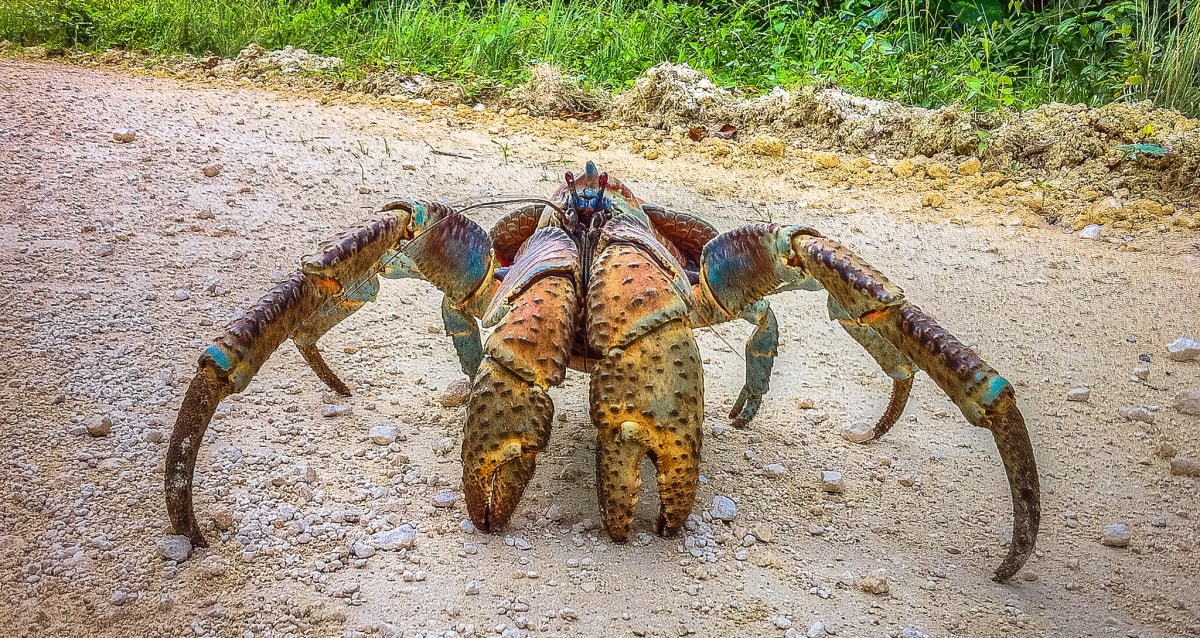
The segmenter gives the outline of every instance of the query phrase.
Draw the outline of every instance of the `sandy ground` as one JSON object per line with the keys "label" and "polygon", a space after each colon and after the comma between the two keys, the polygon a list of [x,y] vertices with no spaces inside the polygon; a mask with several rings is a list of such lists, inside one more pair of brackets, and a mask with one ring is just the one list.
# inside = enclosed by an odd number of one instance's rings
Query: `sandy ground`
{"label": "sandy ground", "polygon": [[[1169,362],[1165,344],[1200,331],[1200,246],[1194,233],[1145,234],[1126,244],[1083,240],[1071,232],[995,224],[958,192],[935,218],[920,213],[920,193],[899,183],[782,179],[786,167],[774,159],[711,167],[694,154],[648,162],[617,143],[591,152],[567,124],[500,130],[500,120],[339,103],[234,86],[204,86],[38,63],[0,61],[0,298],[4,301],[0,447],[0,616],[9,635],[168,636],[397,635],[766,636],[835,634],[841,636],[1176,636],[1200,633],[1200,526],[1196,478],[1170,475],[1168,457],[1200,458],[1199,419],[1170,409],[1175,393],[1200,387],[1200,362]],[[725,414],[741,383],[740,352],[750,326],[732,324],[697,333],[706,358],[708,419],[697,515],[719,494],[737,501],[733,524],[698,519],[685,537],[614,544],[598,528],[586,379],[576,372],[552,395],[561,416],[508,536],[466,532],[457,446],[465,409],[440,407],[444,389],[462,376],[439,321],[437,292],[420,281],[385,282],[382,297],[324,338],[326,357],[357,392],[348,402],[328,392],[291,347],[280,348],[245,395],[226,400],[201,450],[197,505],[202,520],[220,519],[230,531],[208,530],[214,545],[178,565],[160,558],[155,544],[169,533],[161,489],[165,441],[201,348],[317,243],[396,195],[461,200],[507,194],[549,194],[561,174],[591,157],[648,200],[704,215],[724,230],[749,220],[800,220],[841,239],[905,287],[907,294],[1014,381],[1039,456],[1045,512],[1036,555],[1010,585],[991,582],[1011,520],[1007,486],[988,432],[970,427],[928,378],[921,376],[904,418],[884,440],[860,447],[841,439],[840,425],[879,414],[891,386],[865,354],[825,316],[823,294],[791,293],[773,299],[784,336],[770,395],[749,430],[727,429]],[[345,552],[351,542],[404,523],[417,529],[413,546],[358,559]],[[1130,526],[1129,548],[1102,547],[1101,529],[1114,521]],[[862,591],[853,580],[882,568],[891,588],[885,596]],[[818,470],[841,470],[848,486],[841,496],[821,492]],[[402,441],[381,448],[366,436],[379,423],[399,426]],[[1120,417],[1126,406],[1156,406],[1152,425]],[[646,492],[636,530],[650,532],[657,499]],[[1090,402],[1066,402],[1067,389],[1090,386]],[[446,490],[458,497],[452,508],[432,507],[431,498]],[[327,403],[352,405],[348,416],[322,417]],[[105,437],[85,433],[106,416],[113,424]],[[112,140],[118,127],[135,130],[131,144]],[[1138,364],[1152,369],[1145,383],[1129,379]],[[787,467],[778,479],[760,471],[773,462]]]}

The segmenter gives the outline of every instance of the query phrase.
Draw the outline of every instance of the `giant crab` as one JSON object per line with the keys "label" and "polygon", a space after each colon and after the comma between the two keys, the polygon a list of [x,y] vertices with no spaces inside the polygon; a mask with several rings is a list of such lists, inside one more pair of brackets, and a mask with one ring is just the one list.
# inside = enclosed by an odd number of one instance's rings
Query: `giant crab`
{"label": "giant crab", "polygon": [[[1040,517],[1039,479],[1030,440],[1012,386],[980,357],[903,296],[901,289],[842,245],[804,225],[750,224],[722,234],[701,218],[641,201],[626,187],[588,162],[581,176],[569,172],[550,200],[526,199],[487,232],[460,211],[443,204],[405,200],[392,203],[302,261],[301,269],[273,288],[203,351],[171,435],[165,473],[167,510],[174,529],[200,547],[206,544],[192,504],[192,477],[201,439],[221,399],[245,389],[267,358],[289,337],[319,378],[338,394],[351,392],[326,363],[315,345],[324,333],[378,295],[379,278],[423,278],[443,292],[442,316],[464,372],[472,381],[461,450],[465,499],[472,522],[487,532],[506,527],[549,439],[554,406],[546,391],[562,382],[568,367],[590,374],[591,418],[597,431],[596,480],[603,526],[615,541],[629,536],[641,481],[638,462],[646,454],[656,467],[660,503],[656,531],[667,536],[682,527],[691,511],[698,486],[703,414],[703,366],[692,330],[740,318],[756,326],[745,347],[745,382],[729,417],[743,427],[754,417],[766,392],[778,344],[777,322],[764,296],[790,290],[828,291],[828,312],[894,381],[889,404],[872,431],[875,438],[887,432],[903,412],[917,369],[924,369],[958,407],[968,422],[991,431],[1007,474],[1014,518],[1011,545],[994,578],[1005,581],[1021,568],[1034,548]],[[483,344],[478,319],[494,330]]]}

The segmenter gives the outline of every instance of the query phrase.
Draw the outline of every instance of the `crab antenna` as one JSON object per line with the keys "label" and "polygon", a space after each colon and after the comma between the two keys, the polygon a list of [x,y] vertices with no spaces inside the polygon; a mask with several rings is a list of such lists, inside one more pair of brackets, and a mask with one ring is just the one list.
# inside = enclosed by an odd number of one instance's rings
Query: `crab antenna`
{"label": "crab antenna", "polygon": [[568,171],[565,174],[565,180],[569,188],[572,198],[572,206],[578,205],[579,197],[575,185],[575,177],[572,172]]}
{"label": "crab antenna", "polygon": [[608,176],[607,172],[599,174],[598,179],[599,191],[597,197],[597,201],[602,205],[603,200],[604,196],[604,192],[607,186],[608,182]]}

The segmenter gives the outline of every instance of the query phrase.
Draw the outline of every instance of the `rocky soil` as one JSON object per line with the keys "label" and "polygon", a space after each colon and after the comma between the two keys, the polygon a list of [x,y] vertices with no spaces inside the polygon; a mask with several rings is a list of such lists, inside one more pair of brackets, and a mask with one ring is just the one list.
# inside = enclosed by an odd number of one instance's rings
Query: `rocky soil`
{"label": "rocky soil", "polygon": [[[519,111],[307,90],[273,91],[222,78],[196,83],[10,59],[0,61],[0,296],[8,311],[0,322],[0,616],[17,636],[1077,636],[1163,637],[1200,634],[1200,442],[1200,361],[1181,337],[1200,338],[1200,244],[1188,195],[1139,191],[1137,181],[1058,190],[947,160],[817,150],[777,138],[691,143],[666,130],[528,118]],[[553,395],[559,415],[552,443],[507,535],[478,534],[466,520],[457,454],[464,411],[454,396],[462,375],[440,321],[433,287],[412,280],[385,282],[381,297],[323,339],[326,357],[357,392],[349,401],[328,392],[291,347],[281,348],[245,393],[225,401],[198,460],[197,508],[213,546],[191,552],[170,537],[161,489],[165,442],[200,349],[319,241],[399,195],[462,201],[509,194],[548,195],[561,175],[591,157],[647,199],[704,215],[725,230],[747,221],[797,220],[838,237],[905,287],[908,295],[1014,381],[1040,459],[1045,512],[1037,555],[1009,585],[988,580],[1004,551],[1010,514],[1007,486],[989,433],[968,426],[933,382],[921,376],[904,418],[884,440],[861,446],[843,439],[843,426],[878,415],[891,385],[864,353],[825,316],[823,295],[797,292],[775,298],[783,340],[770,395],[749,430],[729,429],[725,415],[741,384],[743,324],[699,331],[708,380],[704,480],[686,535],[668,540],[650,534],[657,498],[647,491],[632,543],[617,545],[598,528],[585,377],[574,372]],[[1080,230],[1047,219],[1098,205],[1142,211],[1150,221]]]}

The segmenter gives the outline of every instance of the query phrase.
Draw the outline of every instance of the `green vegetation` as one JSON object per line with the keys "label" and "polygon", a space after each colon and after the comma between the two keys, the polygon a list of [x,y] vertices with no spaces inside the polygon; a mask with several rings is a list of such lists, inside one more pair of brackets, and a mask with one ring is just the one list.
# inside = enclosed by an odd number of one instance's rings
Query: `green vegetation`
{"label": "green vegetation", "polygon": [[856,94],[931,107],[959,101],[972,109],[1027,108],[1049,100],[1097,104],[1119,99],[1150,99],[1200,115],[1200,4],[1193,0],[933,0],[592,0],[474,0],[458,2],[431,0],[0,0],[0,38],[26,45],[92,48],[116,46],[170,53],[234,55],[252,41],[270,49],[290,44],[321,54],[342,56],[358,68],[391,68],[478,83],[519,81],[532,62],[552,62],[579,74],[585,84],[620,89],[660,61],[685,62],[711,73],[720,84],[762,88],[831,81]]}

